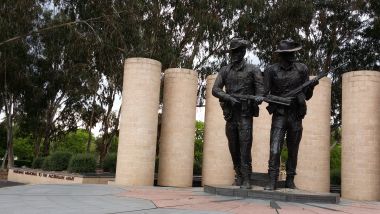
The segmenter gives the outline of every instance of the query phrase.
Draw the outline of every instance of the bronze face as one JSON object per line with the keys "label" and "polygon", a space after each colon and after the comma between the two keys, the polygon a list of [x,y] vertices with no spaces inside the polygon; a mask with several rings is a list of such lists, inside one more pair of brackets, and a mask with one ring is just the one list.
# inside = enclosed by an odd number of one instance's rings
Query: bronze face
{"label": "bronze face", "polygon": [[231,62],[233,63],[237,63],[242,61],[243,60],[246,53],[246,49],[245,47],[241,47],[233,50],[231,50],[230,54]]}

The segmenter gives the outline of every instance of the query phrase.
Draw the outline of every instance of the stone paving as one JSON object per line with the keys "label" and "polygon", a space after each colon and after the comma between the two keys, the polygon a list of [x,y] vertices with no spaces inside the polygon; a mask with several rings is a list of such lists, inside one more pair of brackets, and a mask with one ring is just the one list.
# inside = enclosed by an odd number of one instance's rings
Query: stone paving
{"label": "stone paving", "polygon": [[85,214],[89,213],[102,214],[119,214],[126,213],[149,214],[244,214],[252,213],[265,214],[277,214],[318,213],[322,214],[327,213],[350,213],[354,214],[375,213],[380,213],[380,202],[361,202],[342,200],[340,204],[336,205],[328,204],[305,204],[270,201],[218,196],[204,193],[202,188],[177,188],[155,187],[123,187],[107,185],[25,185],[23,186],[5,187],[0,189],[0,213],[3,214],[54,213],[76,213]]}

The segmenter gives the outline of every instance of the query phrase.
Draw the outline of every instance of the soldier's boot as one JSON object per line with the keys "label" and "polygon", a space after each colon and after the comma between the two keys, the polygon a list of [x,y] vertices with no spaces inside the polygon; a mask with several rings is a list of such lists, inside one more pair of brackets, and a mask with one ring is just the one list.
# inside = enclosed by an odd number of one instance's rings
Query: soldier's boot
{"label": "soldier's boot", "polygon": [[241,167],[234,167],[235,173],[235,181],[234,185],[237,186],[241,186],[243,183],[243,179],[242,174],[240,168]]}
{"label": "soldier's boot", "polygon": [[268,183],[264,188],[264,190],[272,191],[276,190],[277,179],[278,175],[277,177],[276,174],[272,172],[269,172],[269,179]]}
{"label": "soldier's boot", "polygon": [[294,181],[294,176],[287,176],[286,178],[285,187],[288,188],[292,189],[296,189],[296,187]]}
{"label": "soldier's boot", "polygon": [[242,170],[243,183],[240,186],[241,189],[251,189],[251,185],[250,181],[251,173],[250,167],[243,167]]}

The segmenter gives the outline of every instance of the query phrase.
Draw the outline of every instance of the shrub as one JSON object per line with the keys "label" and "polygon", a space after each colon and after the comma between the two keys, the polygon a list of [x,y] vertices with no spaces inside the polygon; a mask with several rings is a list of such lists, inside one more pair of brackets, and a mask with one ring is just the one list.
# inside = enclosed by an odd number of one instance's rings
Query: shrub
{"label": "shrub", "polygon": [[45,157],[38,157],[34,159],[32,163],[32,168],[35,169],[41,169],[44,161],[45,159]]}
{"label": "shrub", "polygon": [[341,183],[341,171],[338,167],[337,169],[334,169],[330,171],[330,182],[331,184],[340,185]]}
{"label": "shrub", "polygon": [[48,162],[46,167],[51,171],[60,171],[67,170],[69,164],[70,158],[71,160],[72,154],[69,152],[62,151],[58,151],[53,153],[47,158],[44,160]]}
{"label": "shrub", "polygon": [[[33,159],[33,142],[28,137],[26,138],[21,138],[17,137],[19,138],[15,138],[13,143],[14,143],[13,147],[14,151],[14,156],[17,157],[18,160],[28,160],[31,162]],[[15,163],[16,165],[16,160]],[[19,163],[22,164],[24,163]]]}
{"label": "shrub", "polygon": [[89,154],[78,154],[76,155],[75,155],[71,158],[68,169],[69,172],[82,173],[88,173],[95,172],[97,163],[96,164],[96,160],[94,156]]}
{"label": "shrub", "polygon": [[281,160],[282,163],[286,163],[286,162],[288,159],[288,148],[284,145],[282,149],[281,154],[280,156]]}
{"label": "shrub", "polygon": [[340,169],[341,167],[341,146],[340,144],[336,144],[332,150],[331,148],[330,157],[330,169],[332,170],[336,169]]}
{"label": "shrub", "polygon": [[202,152],[196,151],[195,155],[194,155],[193,172],[194,175],[201,175],[202,173]]}
{"label": "shrub", "polygon": [[117,155],[116,153],[110,153],[108,154],[107,154],[104,160],[103,165],[103,170],[106,172],[110,172],[115,173],[116,169]]}
{"label": "shrub", "polygon": [[31,167],[32,163],[30,160],[14,160],[14,166],[17,167],[23,167],[23,166],[27,167]]}
{"label": "shrub", "polygon": [[46,171],[50,171],[51,169],[50,165],[51,159],[50,161],[51,157],[52,156],[46,156],[48,157],[44,158],[41,166],[41,169]]}
{"label": "shrub", "polygon": [[338,144],[331,150],[330,161],[330,180],[331,184],[333,184],[340,185],[341,183],[341,146],[342,145]]}
{"label": "shrub", "polygon": [[200,121],[196,121],[195,139],[194,146],[194,154],[193,173],[195,175],[201,175],[202,173],[202,162],[203,154],[204,134],[204,123]]}

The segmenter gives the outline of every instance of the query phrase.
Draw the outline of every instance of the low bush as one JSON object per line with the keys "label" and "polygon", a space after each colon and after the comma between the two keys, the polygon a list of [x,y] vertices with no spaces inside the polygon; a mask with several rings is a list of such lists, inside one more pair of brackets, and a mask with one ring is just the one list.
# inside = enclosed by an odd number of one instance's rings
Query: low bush
{"label": "low bush", "polygon": [[43,166],[44,171],[45,170],[56,171],[62,171],[67,170],[69,164],[70,158],[71,160],[72,154],[69,152],[62,151],[58,151],[53,153],[45,159]]}
{"label": "low bush", "polygon": [[202,152],[196,151],[194,156],[193,169],[193,174],[196,175],[201,175],[202,173],[202,156],[203,156]]}
{"label": "low bush", "polygon": [[41,169],[44,161],[45,159],[45,157],[38,157],[34,159],[32,163],[32,168],[35,169]]}
{"label": "low bush", "polygon": [[23,167],[23,166],[27,167],[31,167],[32,163],[30,160],[14,160],[14,166],[17,167]]}
{"label": "low bush", "polygon": [[78,154],[76,155],[75,155],[71,158],[68,169],[69,172],[80,173],[91,173],[95,172],[97,163],[96,164],[96,160],[94,156],[89,154]]}
{"label": "low bush", "polygon": [[117,155],[116,153],[111,153],[107,154],[105,158],[103,163],[103,167],[102,167],[105,172],[110,172],[115,173],[116,169]]}
{"label": "low bush", "polygon": [[341,183],[341,146],[342,145],[338,144],[331,150],[330,157],[330,182],[331,184],[340,185]]}
{"label": "low bush", "polygon": [[49,171],[51,170],[50,163],[51,156],[48,156],[44,158],[42,163],[41,168],[42,170]]}
{"label": "low bush", "polygon": [[332,169],[330,172],[330,183],[336,185],[340,185],[341,183],[341,171],[338,167],[337,169]]}
{"label": "low bush", "polygon": [[338,144],[334,146],[335,147],[331,149],[330,156],[330,169],[332,170],[336,169],[340,169],[341,167],[341,146],[342,145]]}

